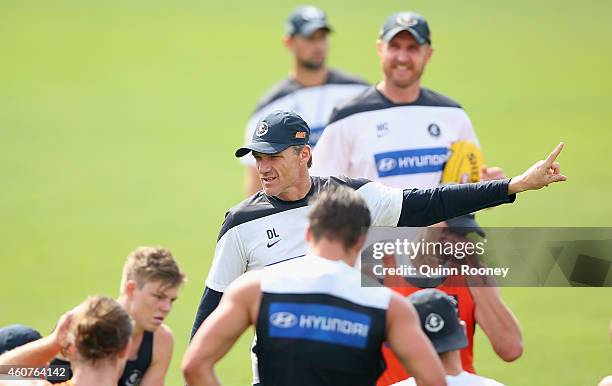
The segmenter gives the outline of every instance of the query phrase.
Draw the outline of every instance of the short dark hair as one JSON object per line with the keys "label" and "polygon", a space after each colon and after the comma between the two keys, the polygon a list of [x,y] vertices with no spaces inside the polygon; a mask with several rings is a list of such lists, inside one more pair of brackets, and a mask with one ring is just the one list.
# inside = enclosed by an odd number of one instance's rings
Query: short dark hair
{"label": "short dark hair", "polygon": [[357,242],[360,236],[365,234],[371,223],[370,212],[364,200],[358,193],[353,190],[343,186],[333,187],[318,194],[311,203],[311,209],[308,217],[309,221],[310,231],[315,242],[323,238],[341,241],[346,249],[353,247]]}
{"label": "short dark hair", "polygon": [[[299,155],[302,150],[305,146],[306,145],[295,145],[297,146],[293,146],[293,148],[295,152],[296,155]],[[307,166],[309,169],[312,165],[312,153],[311,151],[311,155],[308,161]]]}

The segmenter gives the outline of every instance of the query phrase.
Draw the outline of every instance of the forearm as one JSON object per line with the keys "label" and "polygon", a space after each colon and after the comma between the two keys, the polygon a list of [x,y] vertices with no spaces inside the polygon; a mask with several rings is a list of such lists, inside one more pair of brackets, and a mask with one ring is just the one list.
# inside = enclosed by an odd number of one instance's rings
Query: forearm
{"label": "forearm", "polygon": [[397,226],[428,226],[452,218],[470,213],[486,208],[496,206],[501,204],[514,202],[516,195],[508,193],[510,179],[500,180],[468,184],[448,185],[432,189],[422,190],[415,189],[405,190],[403,200],[400,218]]}
{"label": "forearm", "polygon": [[511,178],[508,187],[508,194],[516,194],[528,190],[528,188],[524,179],[522,176],[516,176],[518,177]]}
{"label": "forearm", "polygon": [[196,315],[191,334],[191,340],[203,322],[217,307],[223,294],[224,293],[215,291],[207,287],[205,287]]}
{"label": "forearm", "polygon": [[0,365],[9,365],[32,366],[46,365],[48,363],[59,353],[60,348],[53,336],[48,336],[16,348],[1,355],[0,356]]}
{"label": "forearm", "polygon": [[505,361],[512,361],[518,358],[522,355],[522,333],[518,321],[510,309],[502,300],[499,293],[499,288],[491,287],[469,287],[475,302],[475,315],[477,323],[479,324],[489,339],[495,352]]}

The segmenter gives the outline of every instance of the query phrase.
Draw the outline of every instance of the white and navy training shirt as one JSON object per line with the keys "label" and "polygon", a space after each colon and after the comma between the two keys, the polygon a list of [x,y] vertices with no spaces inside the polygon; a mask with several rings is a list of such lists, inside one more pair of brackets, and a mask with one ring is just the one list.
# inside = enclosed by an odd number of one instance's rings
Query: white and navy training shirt
{"label": "white and navy training shirt", "polygon": [[[362,92],[368,85],[365,81],[359,78],[337,70],[330,69],[325,84],[319,86],[307,87],[300,84],[290,77],[283,80],[274,86],[262,97],[247,124],[245,130],[245,143],[251,143],[254,130],[259,120],[275,110],[293,111],[299,114],[310,127],[310,144],[314,147],[328,122],[334,106],[341,101],[348,99]],[[255,159],[251,156],[246,156],[239,159],[244,165],[255,166]]]}
{"label": "white and navy training shirt", "polygon": [[192,335],[196,332],[203,320],[214,310],[227,286],[238,277],[248,271],[262,268],[304,256],[307,250],[305,237],[309,200],[320,191],[339,185],[353,189],[364,198],[370,211],[373,226],[425,226],[482,209],[514,201],[515,195],[508,196],[509,179],[468,184],[450,185],[425,190],[392,188],[366,179],[356,179],[345,177],[311,177],[311,189],[303,199],[288,202],[267,195],[260,191],[228,211],[218,237],[213,259],[206,281],[206,287],[196,315]]}
{"label": "white and navy training shirt", "polygon": [[403,197],[403,190],[393,189],[362,179],[343,179],[333,177],[329,178],[313,178],[311,191],[301,200],[289,202],[268,196],[260,191],[228,212],[219,235],[211,268],[206,281],[206,287],[222,293],[232,281],[245,272],[262,268],[305,255],[307,247],[305,236],[308,210],[308,202],[315,194],[331,185],[345,185],[356,190],[365,200],[371,212],[372,224],[376,226],[396,226],[399,220]]}
{"label": "white and navy training shirt", "polygon": [[387,288],[362,288],[360,271],[341,261],[334,261],[313,255],[307,255],[300,259],[296,259],[265,269],[261,279],[262,296],[256,328],[257,340],[256,351],[259,374],[261,384],[269,386],[286,385],[374,386],[383,369],[381,347],[386,335],[386,314],[391,298],[391,290]]}
{"label": "white and navy training shirt", "polygon": [[357,96],[339,105],[332,114],[328,125],[314,150],[311,174],[322,176],[336,175],[359,176],[394,187],[403,188],[407,187],[428,188],[439,185],[444,165],[449,155],[449,150],[453,142],[461,140],[468,140],[478,145],[478,140],[468,116],[458,103],[447,97],[422,87],[418,98],[414,103],[395,104],[374,87],[370,87]]}

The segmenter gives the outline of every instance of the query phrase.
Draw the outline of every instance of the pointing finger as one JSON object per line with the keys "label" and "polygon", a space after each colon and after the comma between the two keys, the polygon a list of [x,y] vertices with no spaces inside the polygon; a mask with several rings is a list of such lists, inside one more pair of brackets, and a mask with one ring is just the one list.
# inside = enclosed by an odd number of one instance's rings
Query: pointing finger
{"label": "pointing finger", "polygon": [[547,158],[546,161],[547,164],[551,164],[555,161],[557,157],[560,153],[564,146],[564,143],[562,142],[557,145],[557,146],[550,154]]}

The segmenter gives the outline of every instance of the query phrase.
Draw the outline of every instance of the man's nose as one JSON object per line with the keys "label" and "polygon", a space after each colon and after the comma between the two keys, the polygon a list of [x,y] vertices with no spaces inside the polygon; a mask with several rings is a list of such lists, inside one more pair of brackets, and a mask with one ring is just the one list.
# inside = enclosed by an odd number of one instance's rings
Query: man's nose
{"label": "man's nose", "polygon": [[166,313],[170,312],[172,307],[172,303],[170,299],[166,299],[161,303],[160,308],[162,311]]}
{"label": "man's nose", "polygon": [[271,164],[269,160],[263,158],[259,160],[257,164],[258,168],[258,170],[260,173],[264,173],[269,171],[271,167]]}
{"label": "man's nose", "polygon": [[410,55],[409,55],[407,50],[399,50],[399,51],[397,54],[397,61],[403,63],[407,63],[411,60]]}

